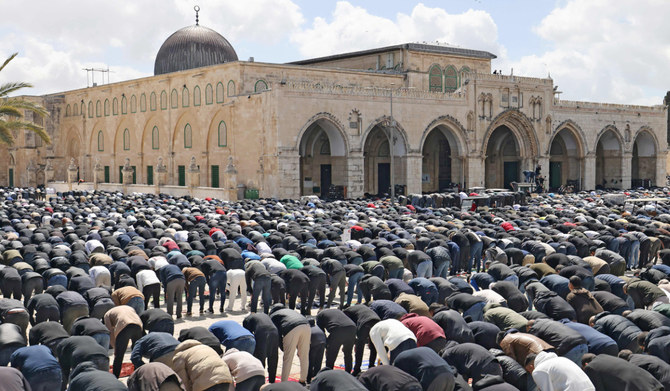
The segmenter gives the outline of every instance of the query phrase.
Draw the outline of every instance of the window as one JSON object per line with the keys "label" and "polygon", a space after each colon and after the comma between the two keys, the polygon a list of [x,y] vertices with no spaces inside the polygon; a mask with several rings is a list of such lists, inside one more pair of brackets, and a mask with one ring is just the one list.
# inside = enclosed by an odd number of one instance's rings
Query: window
{"label": "window", "polygon": [[459,84],[458,82],[459,87],[461,87],[463,82],[466,78],[466,74],[470,73],[471,72],[469,67],[465,66],[463,66],[460,71],[459,74]]}
{"label": "window", "polygon": [[162,90],[160,100],[161,108],[162,110],[166,110],[167,108],[167,94],[164,90],[163,92]]}
{"label": "window", "polygon": [[224,121],[221,121],[218,126],[218,146],[221,147],[226,147],[227,145],[227,127]]}
{"label": "window", "polygon": [[206,87],[205,93],[205,97],[206,105],[209,105],[213,103],[213,89],[210,83]]}
{"label": "window", "polygon": [[113,99],[112,108],[112,114],[114,115],[118,115],[118,102],[117,98],[115,98]]}
{"label": "window", "polygon": [[146,94],[144,93],[142,93],[140,99],[140,111],[142,112],[146,112],[147,104],[146,98]]}
{"label": "window", "polygon": [[234,81],[230,80],[228,83],[228,95],[229,97],[237,95],[236,94],[236,89]]}
{"label": "window", "polygon": [[97,137],[97,143],[98,151],[104,151],[104,135],[102,131],[103,130],[99,130]]}
{"label": "window", "polygon": [[183,165],[179,165],[178,168],[178,185],[181,186],[185,186],[185,171],[186,173],[185,166]]}
{"label": "window", "polygon": [[201,92],[199,86],[195,86],[194,88],[193,95],[193,106],[200,106],[201,104]]}
{"label": "window", "polygon": [[153,166],[147,166],[147,185],[153,185]]}
{"label": "window", "polygon": [[184,148],[192,148],[192,132],[191,125],[187,123],[184,129]]}
{"label": "window", "polygon": [[96,105],[96,117],[101,117],[102,115],[102,104],[100,100],[97,100]]}
{"label": "window", "polygon": [[323,139],[321,145],[320,150],[320,155],[331,155],[329,139],[326,136],[324,141]]}
{"label": "window", "polygon": [[129,150],[130,148],[130,139],[129,130],[127,129],[125,129],[123,135],[123,150]]}
{"label": "window", "polygon": [[122,96],[121,103],[121,114],[127,114],[127,100],[125,96]]}
{"label": "window", "polygon": [[91,101],[89,101],[88,108],[88,116],[89,118],[93,118],[93,102]]}
{"label": "window", "polygon": [[178,94],[176,90],[177,89],[173,89],[171,93],[170,102],[171,108],[174,109],[178,108]]}
{"label": "window", "polygon": [[74,104],[73,107],[73,114],[74,116],[78,116],[79,114],[79,106],[78,104]]}
{"label": "window", "polygon": [[220,82],[219,82],[216,87],[216,102],[219,103],[223,103],[224,101],[224,88],[222,83]]}
{"label": "window", "polygon": [[132,95],[130,101],[130,109],[131,113],[136,113],[137,109],[137,100],[135,95]]}
{"label": "window", "polygon": [[157,107],[157,98],[155,92],[152,92],[150,96],[150,110],[152,111],[156,111]]}
{"label": "window", "polygon": [[110,106],[109,99],[105,99],[104,106],[104,114],[105,116],[109,116],[110,114]]}
{"label": "window", "polygon": [[152,130],[152,149],[157,150],[159,149],[159,131],[157,127],[155,125],[154,128]]}
{"label": "window", "polygon": [[254,92],[260,92],[268,90],[268,86],[266,82],[263,80],[259,80],[255,83]]}
{"label": "window", "polygon": [[109,183],[110,181],[110,166],[104,166],[104,183]]}
{"label": "window", "polygon": [[451,92],[455,91],[458,87],[458,75],[456,69],[452,66],[448,66],[445,70],[445,92]]}
{"label": "window", "polygon": [[182,93],[182,107],[189,107],[190,103],[190,97],[189,90],[185,87],[184,86]]}
{"label": "window", "polygon": [[85,116],[85,106],[83,100],[81,104],[80,112],[82,116]]}
{"label": "window", "polygon": [[442,71],[439,65],[435,65],[430,68],[429,73],[429,91],[434,92],[442,92]]}
{"label": "window", "polygon": [[66,107],[65,113],[65,117],[69,117],[71,114],[71,107],[69,103]]}
{"label": "window", "polygon": [[211,168],[211,182],[210,186],[213,188],[218,188],[220,187],[219,182],[219,166],[217,165],[212,165]]}

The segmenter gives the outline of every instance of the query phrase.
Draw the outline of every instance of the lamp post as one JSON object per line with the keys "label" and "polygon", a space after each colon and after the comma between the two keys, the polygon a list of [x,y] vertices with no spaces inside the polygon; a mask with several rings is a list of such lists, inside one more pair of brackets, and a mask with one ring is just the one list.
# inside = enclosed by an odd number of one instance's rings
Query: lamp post
{"label": "lamp post", "polygon": [[394,162],[395,136],[394,131],[395,125],[395,121],[393,118],[393,89],[396,83],[391,83],[391,88],[389,89],[390,95],[390,110],[389,125],[387,128],[387,136],[389,144],[390,160],[390,174],[391,196],[391,203],[394,204],[395,202],[395,183]]}

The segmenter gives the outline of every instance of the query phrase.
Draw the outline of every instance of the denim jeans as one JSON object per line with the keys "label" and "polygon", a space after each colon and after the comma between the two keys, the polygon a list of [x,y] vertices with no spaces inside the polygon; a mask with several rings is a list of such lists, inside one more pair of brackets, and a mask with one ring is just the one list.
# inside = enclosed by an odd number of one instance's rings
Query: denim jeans
{"label": "denim jeans", "polygon": [[481,264],[483,248],[483,241],[475,242],[470,244],[470,258],[468,267],[467,272],[472,272],[473,265],[478,272],[481,270]]}
{"label": "denim jeans", "polygon": [[435,277],[441,277],[446,279],[447,277],[447,273],[450,265],[450,261],[445,261],[436,267],[436,268],[433,273]]}
{"label": "denim jeans", "polygon": [[55,391],[60,390],[62,382],[62,373],[59,367],[51,368],[38,371],[26,376],[26,379],[30,385],[32,391]]}
{"label": "denim jeans", "polygon": [[238,338],[234,340],[229,340],[224,342],[224,346],[225,346],[227,350],[230,349],[235,348],[240,351],[244,351],[253,354],[255,349],[256,343],[254,336],[244,336]]}
{"label": "denim jeans", "polygon": [[92,339],[93,337],[99,345],[106,349],[109,349],[110,345],[110,334],[108,333],[104,333],[100,332],[102,333],[97,333],[93,335],[91,335]]}
{"label": "denim jeans", "polygon": [[47,283],[47,287],[53,286],[56,285],[60,285],[66,288],[67,288],[68,283],[67,276],[63,274],[57,274],[48,279]]}
{"label": "denim jeans", "polygon": [[588,353],[588,348],[587,344],[579,344],[571,349],[571,350],[565,353],[564,357],[569,359],[574,362],[578,365],[581,365],[581,360],[583,355],[587,353]]}
{"label": "denim jeans", "polygon": [[627,263],[628,268],[636,268],[645,265],[639,265],[640,246],[640,242],[638,241],[632,241],[630,247],[628,256]]}
{"label": "denim jeans", "polygon": [[[264,313],[269,313],[269,309],[272,303],[271,280],[270,276],[258,276],[252,283],[252,293],[250,307],[250,312],[257,312],[257,307],[258,299],[261,298],[264,308]],[[251,352],[253,354],[253,348]]]}
{"label": "denim jeans", "polygon": [[472,321],[482,321],[483,319],[483,309],[486,304],[486,302],[480,302],[473,305],[469,308],[463,313],[463,317],[470,316],[472,319]]}
{"label": "denim jeans", "polygon": [[398,269],[389,270],[388,273],[388,277],[389,279],[393,278],[402,279],[402,276],[404,272],[404,268],[396,268]]}
{"label": "denim jeans", "polygon": [[359,284],[360,279],[364,276],[364,273],[358,272],[351,275],[348,280],[347,297],[347,305],[351,305],[355,291],[358,295],[357,297],[359,304],[362,300],[362,293],[360,289]]}
{"label": "denim jeans", "polygon": [[22,347],[21,345],[17,344],[12,344],[14,345],[6,346],[0,349],[0,366],[6,366],[9,364],[10,360],[10,356],[18,349]]}
{"label": "denim jeans", "polygon": [[217,271],[211,275],[208,283],[209,287],[209,309],[213,312],[213,307],[216,296],[217,290],[221,297],[220,309],[223,309],[224,307],[226,297],[226,293],[227,275],[226,271]]}
{"label": "denim jeans", "polygon": [[191,313],[192,309],[192,305],[197,292],[199,296],[200,312],[204,311],[204,293],[206,282],[205,278],[202,276],[197,276],[193,281],[189,282],[188,286],[187,299],[187,313]]}
{"label": "denim jeans", "polygon": [[137,315],[141,315],[143,312],[145,307],[145,303],[143,298],[138,296],[139,297],[133,297],[125,304],[133,308],[137,314]]}
{"label": "denim jeans", "polygon": [[432,271],[433,267],[432,262],[431,260],[426,260],[419,263],[416,267],[416,272],[417,276],[415,277],[421,277],[428,278],[432,277]]}
{"label": "denim jeans", "polygon": [[505,278],[504,281],[512,282],[515,286],[516,287],[518,288],[519,284],[519,279],[517,275],[512,275]]}

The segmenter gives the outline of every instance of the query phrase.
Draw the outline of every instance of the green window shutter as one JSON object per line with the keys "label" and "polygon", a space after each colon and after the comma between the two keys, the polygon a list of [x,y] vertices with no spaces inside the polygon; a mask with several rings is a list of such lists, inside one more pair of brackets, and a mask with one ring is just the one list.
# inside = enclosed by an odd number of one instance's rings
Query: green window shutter
{"label": "green window shutter", "polygon": [[185,166],[183,165],[179,165],[178,168],[178,185],[181,186],[185,186]]}
{"label": "green window shutter", "polygon": [[14,187],[14,170],[15,169],[11,168],[9,170],[9,187]]}
{"label": "green window shutter", "polygon": [[219,188],[220,187],[219,182],[219,165],[212,165],[211,168],[211,187],[215,188]]}
{"label": "green window shutter", "polygon": [[123,166],[119,166],[119,183],[123,183]]}
{"label": "green window shutter", "polygon": [[138,183],[136,181],[136,166],[131,166],[131,167],[133,171],[133,179],[132,183],[134,184]]}
{"label": "green window shutter", "polygon": [[153,185],[153,166],[147,166],[147,185]]}
{"label": "green window shutter", "polygon": [[104,183],[109,183],[110,181],[110,167],[108,166],[104,166]]}

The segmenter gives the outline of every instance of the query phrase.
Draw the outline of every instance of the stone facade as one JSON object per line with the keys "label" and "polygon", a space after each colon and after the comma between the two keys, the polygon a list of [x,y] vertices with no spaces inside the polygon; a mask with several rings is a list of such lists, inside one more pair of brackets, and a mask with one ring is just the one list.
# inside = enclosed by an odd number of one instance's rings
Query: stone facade
{"label": "stone facade", "polygon": [[[468,187],[485,186],[492,188],[508,186],[510,181],[523,180],[523,171],[534,170],[538,163],[552,188],[571,182],[586,190],[598,187],[628,188],[648,179],[653,185],[664,185],[667,168],[667,126],[665,106],[635,106],[558,100],[552,79],[491,74],[491,54],[436,46],[409,44],[288,64],[272,64],[240,61],[36,97],[52,114],[44,123],[54,143],[44,147],[29,133],[19,138],[15,147],[0,153],[0,184],[16,186],[33,186],[44,182],[47,161],[54,170],[48,174],[55,181],[67,181],[69,161],[74,158],[78,177],[93,183],[97,159],[101,165],[95,182],[126,184],[219,188],[229,195],[237,184],[259,190],[261,197],[295,198],[307,194],[325,194],[329,185],[342,186],[348,197],[387,191],[392,178],[408,192],[437,191],[458,184]],[[234,160],[234,179],[225,169]],[[164,175],[157,165],[161,158],[165,168]]]}

